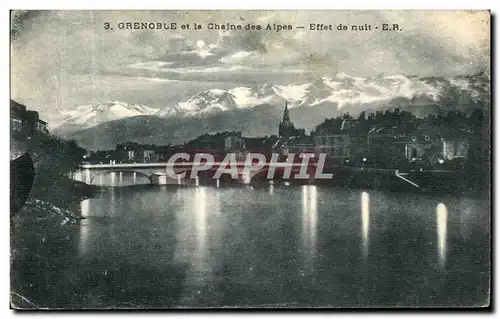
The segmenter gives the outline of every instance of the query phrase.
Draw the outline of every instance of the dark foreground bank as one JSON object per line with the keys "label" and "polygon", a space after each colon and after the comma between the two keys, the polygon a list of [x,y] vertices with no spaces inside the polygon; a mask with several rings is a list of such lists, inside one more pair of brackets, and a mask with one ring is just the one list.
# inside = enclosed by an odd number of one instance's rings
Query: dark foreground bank
{"label": "dark foreground bank", "polygon": [[79,223],[82,218],[79,208],[80,201],[93,197],[99,192],[97,187],[66,179],[60,179],[58,183],[50,185],[42,190],[34,189],[31,196],[21,209],[11,218],[10,236],[11,240],[11,307],[18,309],[25,309],[40,308],[36,301],[32,300],[31,296],[37,288],[27,278],[25,270],[29,268],[29,272],[43,274],[55,266],[53,257],[54,250],[65,251],[76,235]]}

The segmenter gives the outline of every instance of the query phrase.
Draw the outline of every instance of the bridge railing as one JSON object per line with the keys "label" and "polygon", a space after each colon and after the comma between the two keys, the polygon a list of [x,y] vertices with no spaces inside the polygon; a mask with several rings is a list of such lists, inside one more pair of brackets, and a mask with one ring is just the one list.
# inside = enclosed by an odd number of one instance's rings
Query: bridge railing
{"label": "bridge railing", "polygon": [[[216,167],[221,166],[222,162],[204,162],[199,164],[191,162],[184,162],[168,163],[163,162],[159,163],[142,163],[108,164],[84,164],[79,167],[86,169],[94,169],[117,168],[132,168],[136,167],[140,168],[151,167],[153,168],[158,167],[182,167],[203,166],[207,166]],[[291,163],[281,162],[275,164],[267,163],[263,166],[266,167],[273,165],[277,167],[300,167],[305,164],[299,163]],[[247,166],[252,167],[256,164],[246,164],[246,162],[238,162],[236,166]],[[315,163],[309,163],[308,166],[313,166],[318,165]]]}

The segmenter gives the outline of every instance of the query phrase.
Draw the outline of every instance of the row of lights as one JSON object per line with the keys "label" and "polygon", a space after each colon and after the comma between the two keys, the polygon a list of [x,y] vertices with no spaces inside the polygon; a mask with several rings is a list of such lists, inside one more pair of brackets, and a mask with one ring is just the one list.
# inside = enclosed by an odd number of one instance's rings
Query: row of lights
{"label": "row of lights", "polygon": [[[444,163],[444,159],[440,158],[438,160],[439,164],[443,164]],[[367,158],[365,157],[361,160],[364,162],[368,161],[367,160]],[[351,161],[348,159],[347,158],[345,162],[348,163]],[[412,158],[412,161],[415,161],[416,159],[417,158]]]}
{"label": "row of lights", "polygon": [[[362,159],[364,163],[365,162],[368,160],[365,158]],[[351,161],[348,159],[347,158],[345,162],[348,163]]]}

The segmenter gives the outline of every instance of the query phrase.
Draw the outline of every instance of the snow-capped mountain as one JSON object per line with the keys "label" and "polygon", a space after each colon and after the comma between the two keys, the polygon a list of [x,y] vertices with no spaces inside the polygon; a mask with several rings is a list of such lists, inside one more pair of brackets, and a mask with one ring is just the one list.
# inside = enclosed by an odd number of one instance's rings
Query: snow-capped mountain
{"label": "snow-capped mountain", "polygon": [[[184,142],[206,133],[237,130],[246,136],[260,136],[277,134],[278,124],[283,115],[283,107],[286,99],[290,108],[290,116],[296,126],[310,131],[327,118],[335,117],[347,112],[354,116],[362,112],[372,112],[397,107],[414,113],[418,116],[424,116],[433,112],[454,110],[471,111],[476,107],[490,110],[490,80],[489,73],[481,73],[476,75],[450,78],[435,77],[383,76],[360,78],[339,74],[331,78],[323,77],[301,85],[279,85],[265,84],[257,86],[239,87],[228,90],[211,90],[203,91],[182,102],[150,115],[135,116],[136,112],[130,112],[132,116],[100,124],[89,128],[66,130],[64,136],[75,140],[88,149],[101,149],[112,148],[117,144],[129,141],[156,144],[176,144]],[[85,118],[72,121],[87,125]],[[146,108],[147,112],[153,113],[154,109]]]}
{"label": "snow-capped mountain", "polygon": [[301,85],[278,85],[266,84],[250,87],[238,87],[228,90],[215,89],[201,92],[186,101],[164,109],[157,114],[162,117],[177,116],[202,116],[208,114],[245,108],[251,108],[261,105],[282,105],[286,99],[290,108],[300,107],[330,106],[336,110],[354,108],[367,107],[371,105],[382,105],[391,106],[395,103],[405,102],[408,106],[430,104],[452,104],[456,107],[465,106],[488,102],[490,93],[489,84],[490,80],[489,73],[484,72],[474,76],[464,76],[451,78],[425,77],[415,77],[400,75],[386,75],[364,78],[350,76],[344,73],[337,74],[333,77],[323,77]]}
{"label": "snow-capped mountain", "polygon": [[188,116],[206,115],[224,111],[228,111],[238,109],[238,104],[234,95],[225,90],[214,89],[212,90],[203,91],[195,95],[186,101],[160,111],[156,115],[166,117],[177,115]]}
{"label": "snow-capped mountain", "polygon": [[283,104],[285,100],[292,102],[298,102],[305,93],[296,91],[299,90],[304,91],[307,85],[297,86],[278,86],[269,84],[265,84],[260,86],[246,87],[238,87],[228,90],[215,89],[203,91],[195,95],[186,101],[164,109],[158,112],[157,115],[162,117],[179,116],[187,117],[194,116],[202,116],[215,113],[240,109],[251,108],[264,104],[279,105]]}
{"label": "snow-capped mountain", "polygon": [[[207,132],[216,132],[226,130],[239,130],[250,136],[255,136],[276,134],[277,124],[281,118],[285,101],[287,101],[292,119],[297,126],[308,130],[312,129],[325,120],[348,112],[355,117],[363,111],[370,112],[392,108],[400,108],[421,116],[440,111],[458,110],[468,112],[475,108],[490,109],[490,76],[487,71],[474,75],[449,78],[437,77],[422,77],[398,75],[383,75],[365,78],[355,77],[340,73],[332,77],[323,77],[298,85],[276,85],[267,83],[262,85],[237,87],[227,90],[213,89],[200,92],[183,102],[179,102],[160,110],[141,105],[113,102],[79,107],[72,111],[66,111],[64,121],[52,131],[63,136],[70,137],[94,148],[107,147],[115,143],[137,140],[166,143],[175,143],[185,141]],[[109,136],[108,145],[101,141]]]}
{"label": "snow-capped mountain", "polygon": [[117,101],[111,101],[109,102],[92,105],[88,105],[80,106],[73,110],[66,111],[62,111],[63,118],[61,122],[55,125],[57,130],[57,128],[70,127],[72,126],[80,128],[88,128],[106,122],[141,115],[152,115],[157,113],[158,109],[151,108],[143,105],[133,104]]}

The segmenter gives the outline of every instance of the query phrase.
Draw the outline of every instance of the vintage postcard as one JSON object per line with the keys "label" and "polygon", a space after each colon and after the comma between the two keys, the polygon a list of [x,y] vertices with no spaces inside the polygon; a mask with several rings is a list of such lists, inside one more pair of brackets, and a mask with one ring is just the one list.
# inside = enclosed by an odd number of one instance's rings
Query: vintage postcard
{"label": "vintage postcard", "polygon": [[17,309],[324,308],[378,308],[491,307],[491,162],[490,11],[69,11],[38,11],[12,10],[11,15],[10,183],[11,307]]}

